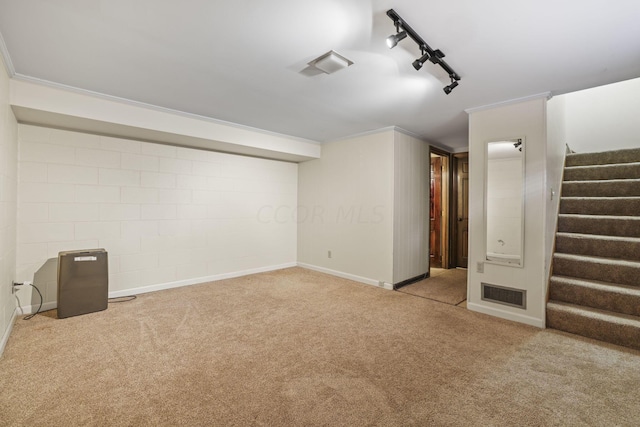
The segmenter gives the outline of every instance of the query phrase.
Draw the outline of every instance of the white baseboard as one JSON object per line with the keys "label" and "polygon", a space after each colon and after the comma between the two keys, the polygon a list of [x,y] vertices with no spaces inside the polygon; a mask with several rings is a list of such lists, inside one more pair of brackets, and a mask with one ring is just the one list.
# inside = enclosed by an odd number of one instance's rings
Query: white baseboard
{"label": "white baseboard", "polygon": [[18,314],[17,313],[18,309],[16,308],[14,311],[0,342],[0,357],[1,357],[3,353],[14,325],[16,318]]}
{"label": "white baseboard", "polygon": [[[36,305],[24,306],[20,306],[16,308],[16,313],[18,316],[31,314],[36,312],[41,304],[34,304]],[[40,310],[42,312],[50,310],[57,308],[57,301],[51,302],[44,302]]]}
{"label": "white baseboard", "polygon": [[180,287],[227,279],[234,278],[265,272],[273,271],[297,266],[297,263],[293,262],[283,264],[257,268],[221,274],[201,277],[147,286],[117,291],[109,292],[109,298],[123,297],[124,296],[141,294]]}
{"label": "white baseboard", "polygon": [[545,328],[545,319],[540,319],[525,315],[511,312],[497,308],[468,302],[467,307],[469,310],[501,318],[508,320],[526,324],[540,328]]}
{"label": "white baseboard", "polygon": [[[298,263],[291,262],[283,264],[257,268],[221,274],[201,277],[140,287],[116,291],[109,292],[108,297],[113,298],[141,294],[180,287],[233,278],[265,272],[278,270],[286,268],[296,267]],[[16,310],[17,315],[25,315],[34,313],[38,308],[39,304],[34,305],[19,307]],[[45,311],[57,308],[57,301],[44,302],[40,311]]]}
{"label": "white baseboard", "polygon": [[389,290],[393,290],[393,285],[384,281],[383,286],[381,286],[379,281],[372,279],[347,273],[326,268],[300,262],[296,264],[300,267],[324,273],[338,277],[382,288]]}

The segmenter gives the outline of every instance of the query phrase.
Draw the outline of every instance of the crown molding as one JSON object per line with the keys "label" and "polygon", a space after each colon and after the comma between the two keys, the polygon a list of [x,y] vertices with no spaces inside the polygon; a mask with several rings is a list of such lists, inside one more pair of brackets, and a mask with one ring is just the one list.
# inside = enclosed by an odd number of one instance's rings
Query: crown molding
{"label": "crown molding", "polygon": [[548,100],[552,98],[552,92],[544,92],[528,96],[499,102],[476,107],[463,110],[468,114],[504,106],[515,104],[528,101],[545,98]]}
{"label": "crown molding", "polygon": [[5,42],[3,37],[0,32],[0,56],[1,56],[8,75],[9,75],[10,79],[16,75],[15,69],[11,59]]}
{"label": "crown molding", "polygon": [[430,142],[425,140],[420,136],[414,133],[397,126],[388,126],[386,127],[380,128],[349,135],[330,140],[324,142],[336,142],[365,136],[378,134],[386,132],[394,131],[408,136],[419,140],[431,145],[435,145]]}

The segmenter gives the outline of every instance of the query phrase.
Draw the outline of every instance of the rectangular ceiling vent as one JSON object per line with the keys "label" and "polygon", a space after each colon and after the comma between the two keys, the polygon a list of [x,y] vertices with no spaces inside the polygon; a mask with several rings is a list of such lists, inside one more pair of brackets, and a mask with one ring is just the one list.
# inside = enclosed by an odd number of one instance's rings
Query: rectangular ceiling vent
{"label": "rectangular ceiling vent", "polygon": [[482,288],[481,291],[481,300],[488,301],[506,305],[519,308],[526,309],[526,291],[524,290],[516,289],[495,285],[485,283],[481,283]]}

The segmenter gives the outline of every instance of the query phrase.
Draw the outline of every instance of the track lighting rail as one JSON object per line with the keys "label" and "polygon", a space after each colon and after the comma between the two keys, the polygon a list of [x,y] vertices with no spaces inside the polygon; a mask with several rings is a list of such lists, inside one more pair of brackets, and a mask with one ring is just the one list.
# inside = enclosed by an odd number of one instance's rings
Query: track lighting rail
{"label": "track lighting rail", "polygon": [[390,36],[387,40],[388,46],[392,48],[401,40],[407,36],[415,42],[421,50],[422,57],[413,62],[414,69],[419,70],[427,60],[442,67],[449,76],[452,83],[444,88],[445,93],[449,94],[454,88],[458,86],[458,82],[461,78],[452,68],[447,62],[442,59],[446,55],[439,49],[434,50],[412,29],[410,25],[405,22],[392,8],[386,13],[394,23],[397,34]]}

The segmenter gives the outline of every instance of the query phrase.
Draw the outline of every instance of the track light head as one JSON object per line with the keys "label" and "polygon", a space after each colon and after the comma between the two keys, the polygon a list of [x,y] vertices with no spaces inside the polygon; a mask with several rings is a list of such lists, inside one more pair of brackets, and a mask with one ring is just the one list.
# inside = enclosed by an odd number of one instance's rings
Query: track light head
{"label": "track light head", "polygon": [[458,86],[459,83],[457,81],[453,81],[450,85],[444,87],[443,89],[446,95],[450,94],[453,89]]}
{"label": "track light head", "polygon": [[407,36],[407,32],[405,31],[401,31],[403,32],[398,32],[397,34],[389,36],[386,40],[387,45],[390,49],[396,46],[399,41],[403,40]]}
{"label": "track light head", "polygon": [[421,58],[417,59],[413,62],[413,66],[416,70],[420,70],[425,62],[430,59],[430,55],[427,51],[427,53],[424,53],[424,54]]}

